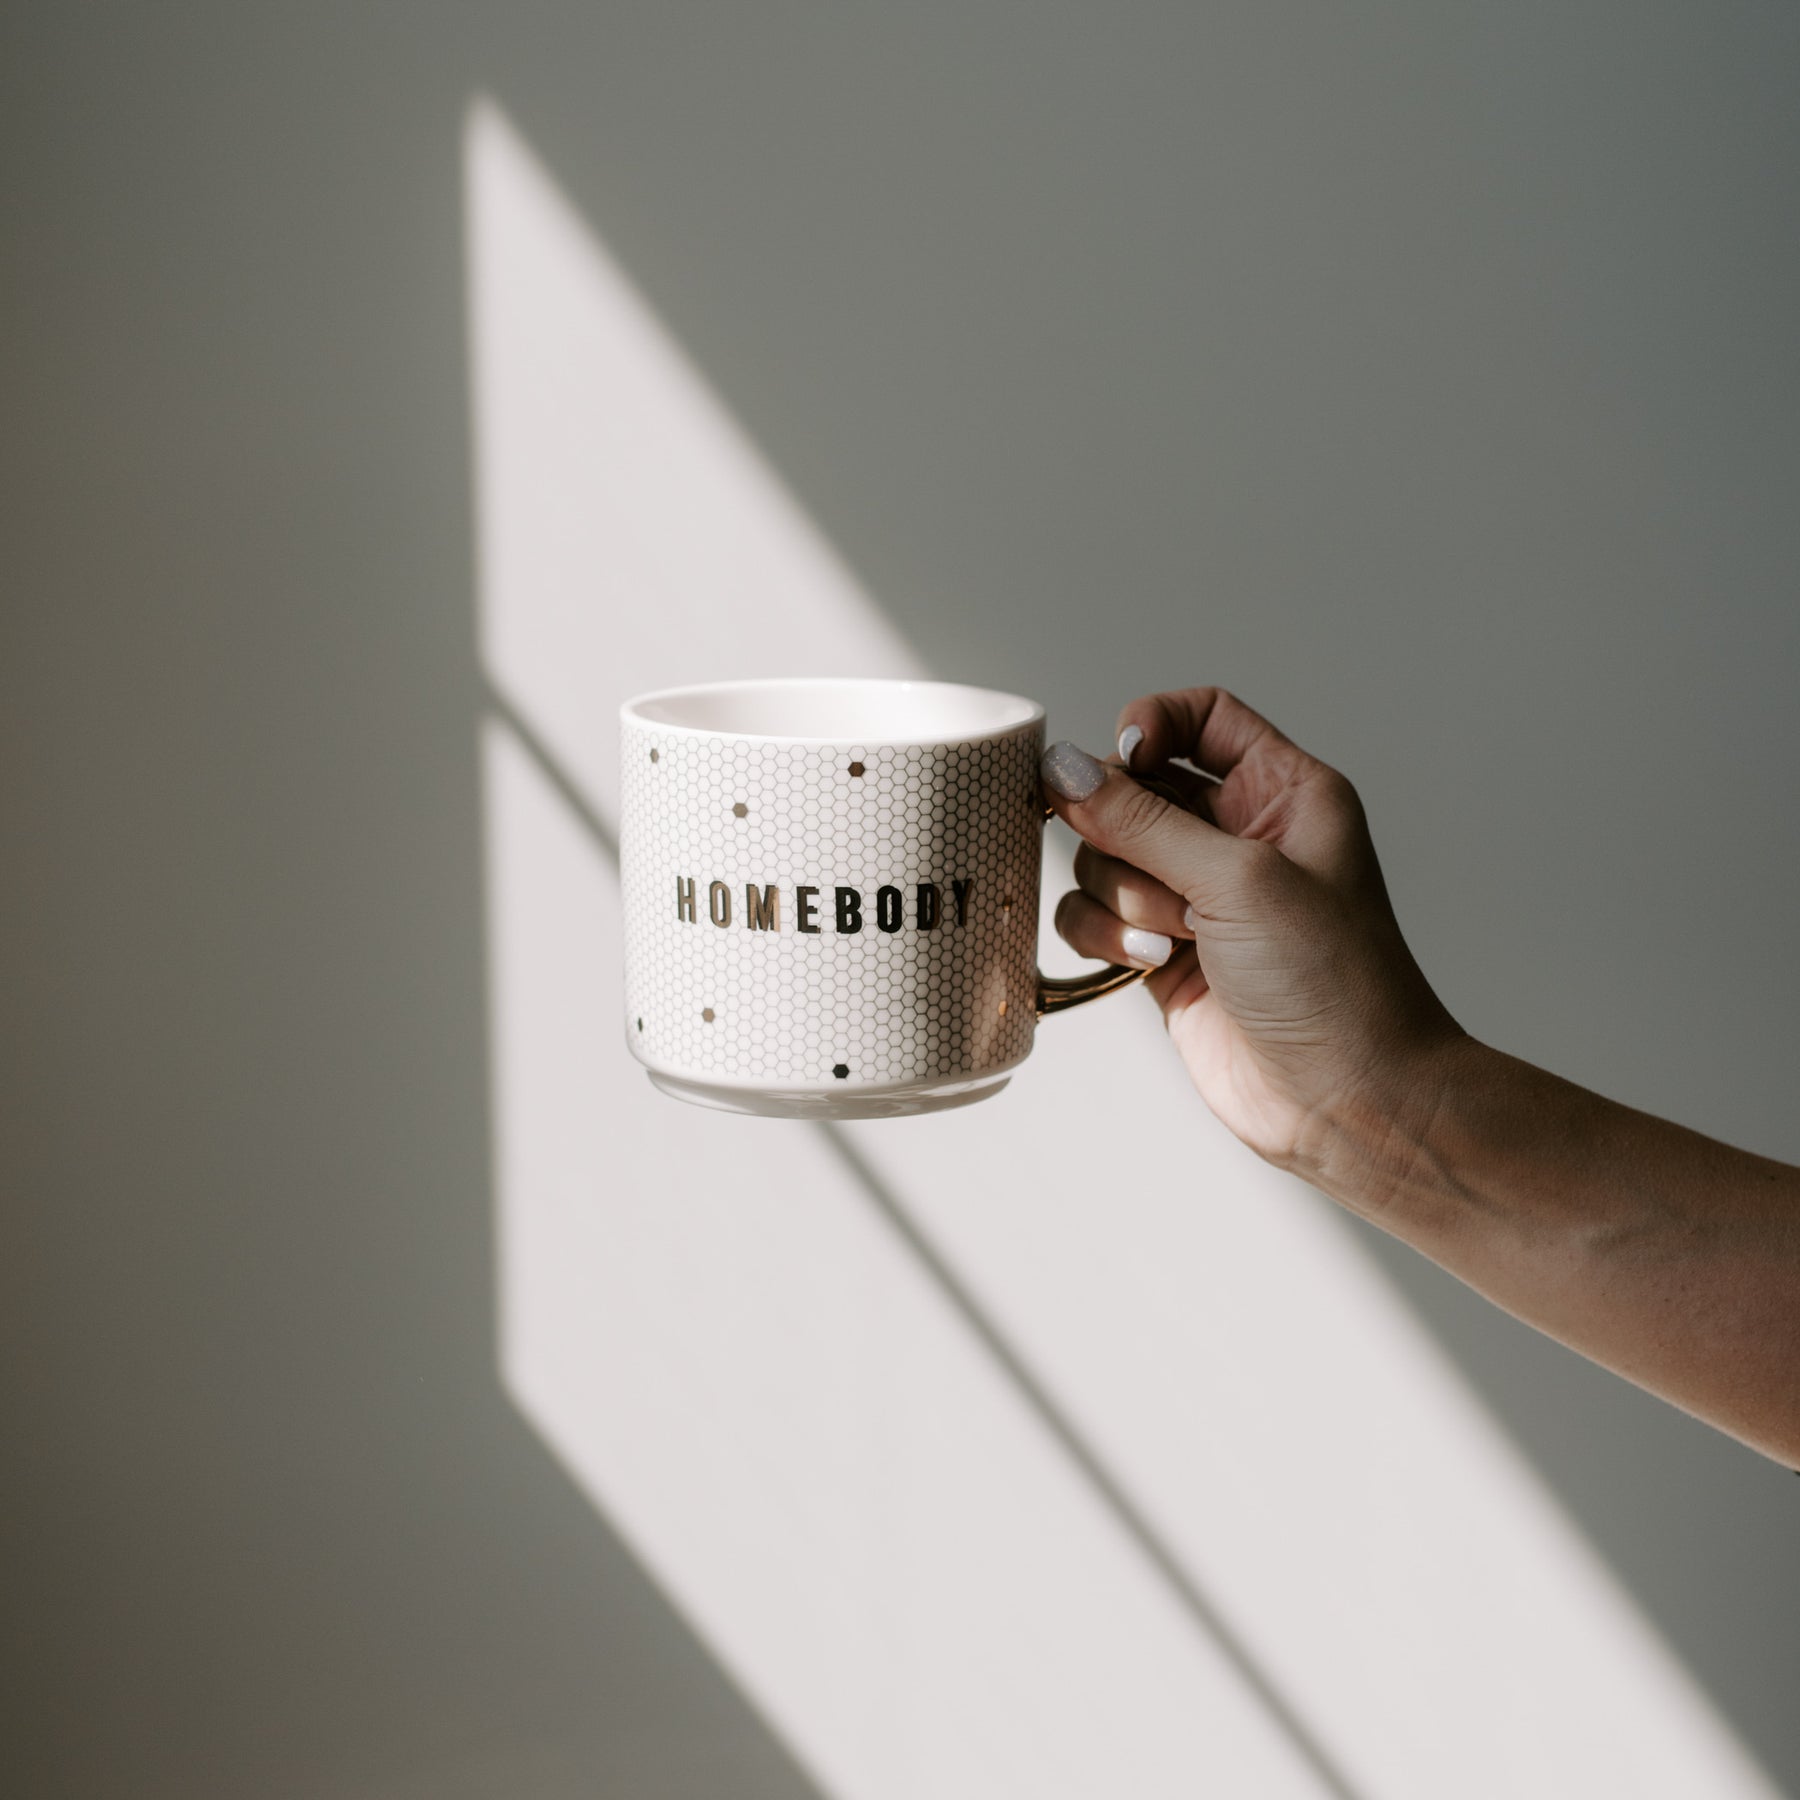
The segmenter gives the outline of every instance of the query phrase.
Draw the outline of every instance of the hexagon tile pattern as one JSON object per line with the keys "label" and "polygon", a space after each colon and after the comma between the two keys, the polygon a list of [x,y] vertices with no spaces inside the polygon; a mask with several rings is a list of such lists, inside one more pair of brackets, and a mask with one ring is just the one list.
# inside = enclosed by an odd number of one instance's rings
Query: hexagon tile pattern
{"label": "hexagon tile pattern", "polygon": [[[621,859],[626,933],[625,1027],[638,1060],[675,1075],[826,1088],[957,1078],[1010,1068],[1029,1052],[1035,1024],[1037,904],[1043,829],[1037,770],[1044,729],[1039,721],[1003,734],[967,742],[915,745],[784,743],[625,724],[622,729]],[[774,929],[761,928],[771,888],[775,896]],[[800,930],[808,887],[814,932]]]}

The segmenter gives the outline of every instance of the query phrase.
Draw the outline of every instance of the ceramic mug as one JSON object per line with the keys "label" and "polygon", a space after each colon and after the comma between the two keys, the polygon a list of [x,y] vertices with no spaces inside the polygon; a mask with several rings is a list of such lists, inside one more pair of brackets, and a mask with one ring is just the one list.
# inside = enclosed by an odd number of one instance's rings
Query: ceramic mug
{"label": "ceramic mug", "polygon": [[1029,699],[969,686],[918,680],[780,679],[730,682],[659,691],[622,706],[621,860],[625,933],[625,1027],[629,1047],[660,1089],[685,1100],[741,1113],[800,1118],[866,1118],[927,1112],[994,1095],[1030,1052],[1038,1018],[1139,980],[1143,971],[1116,965],[1068,980],[1042,977],[1035,963],[1044,808],[1038,780],[1045,711]]}

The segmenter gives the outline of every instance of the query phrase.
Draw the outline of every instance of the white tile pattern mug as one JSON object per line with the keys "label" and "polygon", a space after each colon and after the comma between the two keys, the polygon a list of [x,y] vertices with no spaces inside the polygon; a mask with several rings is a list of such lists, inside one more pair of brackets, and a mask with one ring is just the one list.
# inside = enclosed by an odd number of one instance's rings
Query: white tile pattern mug
{"label": "white tile pattern mug", "polygon": [[930,681],[797,679],[718,683],[643,695],[621,708],[621,859],[625,920],[625,1028],[629,1046],[657,1086],[681,1099],[738,1112],[805,1119],[898,1116],[965,1104],[996,1093],[1030,1052],[1037,1018],[1136,981],[1144,971],[1117,966],[1061,981],[1040,976],[1035,961],[1044,808],[1037,779],[1045,713],[1034,701],[980,688]]}

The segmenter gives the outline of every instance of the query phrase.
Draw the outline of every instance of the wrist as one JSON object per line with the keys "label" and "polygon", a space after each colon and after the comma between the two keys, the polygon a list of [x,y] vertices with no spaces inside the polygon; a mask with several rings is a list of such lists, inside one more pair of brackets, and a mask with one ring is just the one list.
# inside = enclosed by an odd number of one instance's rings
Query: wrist
{"label": "wrist", "polygon": [[1296,1157],[1294,1171],[1350,1210],[1401,1235],[1411,1235],[1427,1219],[1442,1212],[1461,1192],[1446,1140],[1463,1096],[1492,1082],[1500,1055],[1448,1022],[1445,1026],[1374,1061],[1362,1079],[1346,1084],[1316,1115],[1317,1127]]}

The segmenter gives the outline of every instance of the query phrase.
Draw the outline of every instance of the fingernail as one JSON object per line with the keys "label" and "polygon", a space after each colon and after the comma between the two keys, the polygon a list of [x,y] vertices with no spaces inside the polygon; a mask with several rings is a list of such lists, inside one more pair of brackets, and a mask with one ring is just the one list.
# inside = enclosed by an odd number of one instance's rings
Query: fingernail
{"label": "fingernail", "polygon": [[1052,745],[1042,756],[1040,770],[1045,783],[1064,799],[1079,802],[1091,797],[1105,781],[1105,770],[1102,764],[1073,743],[1061,741]]}
{"label": "fingernail", "polygon": [[1117,742],[1117,750],[1122,763],[1129,769],[1133,754],[1143,739],[1144,734],[1142,729],[1133,723],[1124,728],[1119,735]]}
{"label": "fingernail", "polygon": [[1184,910],[1184,923],[1190,931],[1197,932],[1201,921],[1194,907],[1190,905]]}
{"label": "fingernail", "polygon": [[1134,927],[1127,927],[1122,934],[1122,946],[1128,962],[1151,968],[1163,966],[1172,952],[1172,940],[1166,935]]}

